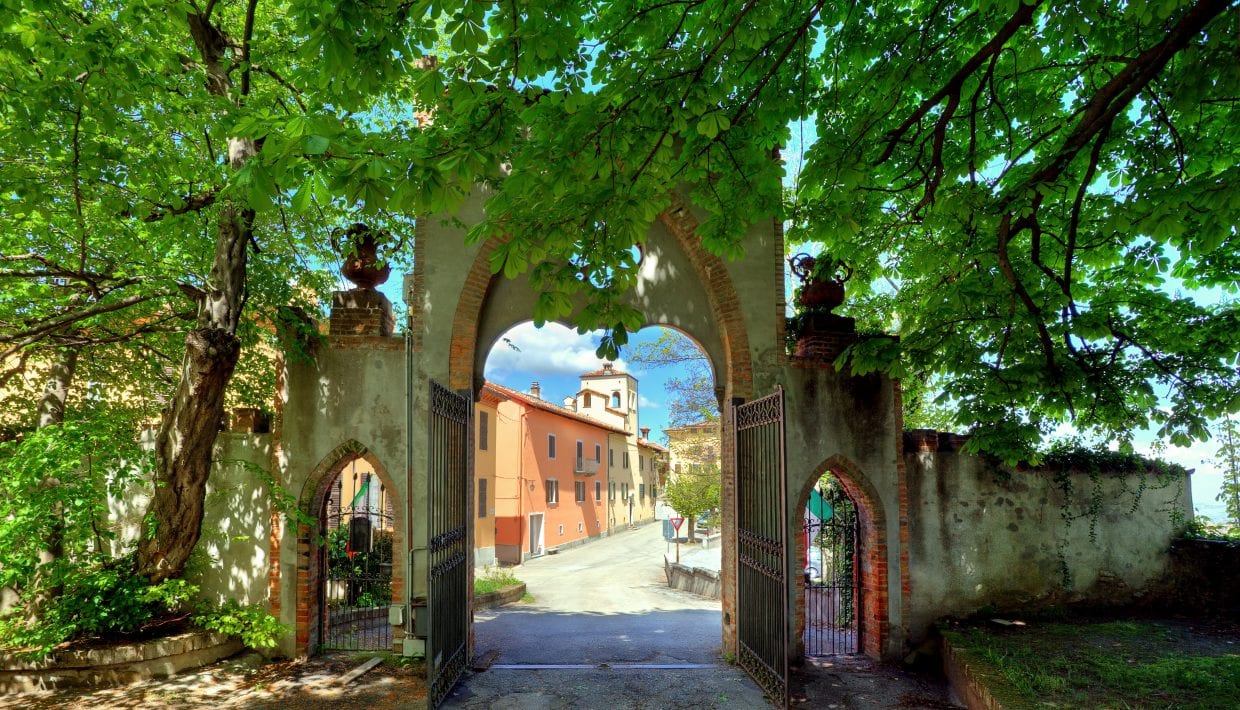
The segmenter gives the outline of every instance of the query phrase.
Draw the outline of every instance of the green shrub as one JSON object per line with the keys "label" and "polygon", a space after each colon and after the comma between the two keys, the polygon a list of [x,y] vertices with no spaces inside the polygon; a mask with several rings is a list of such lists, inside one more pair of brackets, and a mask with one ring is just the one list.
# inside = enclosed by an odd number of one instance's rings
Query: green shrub
{"label": "green shrub", "polygon": [[0,620],[0,645],[18,649],[21,656],[34,659],[45,657],[59,644],[77,638],[103,635],[131,633],[140,629],[154,618],[183,611],[198,590],[196,586],[180,579],[167,580],[157,585],[148,585],[145,579],[128,575],[129,564],[90,569],[60,577],[64,585],[62,594],[42,602],[37,617],[31,618],[23,605]]}
{"label": "green shrub", "polygon": [[288,626],[280,623],[277,618],[260,605],[242,605],[234,600],[230,600],[219,606],[203,604],[192,618],[194,624],[208,630],[239,637],[247,647],[255,649],[276,647],[280,638],[291,631]]}
{"label": "green shrub", "polygon": [[477,574],[474,581],[474,591],[476,595],[487,594],[522,583],[508,568],[486,566],[481,573]]}

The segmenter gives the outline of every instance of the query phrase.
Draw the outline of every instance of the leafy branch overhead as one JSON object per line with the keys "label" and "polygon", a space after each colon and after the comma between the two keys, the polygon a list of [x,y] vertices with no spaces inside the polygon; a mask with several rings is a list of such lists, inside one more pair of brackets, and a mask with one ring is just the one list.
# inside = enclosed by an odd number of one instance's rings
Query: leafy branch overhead
{"label": "leafy branch overhead", "polygon": [[[586,293],[591,305],[575,314],[582,326],[612,329],[602,349],[610,355],[635,316],[613,293],[630,285],[636,267],[621,259],[669,201],[670,190],[687,190],[707,214],[700,237],[711,252],[734,257],[753,214],[781,214],[790,222],[789,241],[817,243],[855,270],[849,292],[901,339],[868,341],[847,353],[854,370],[931,378],[950,394],[958,427],[976,427],[975,445],[1016,459],[1061,421],[1121,441],[1148,424],[1178,444],[1206,437],[1209,419],[1240,409],[1240,324],[1234,302],[1240,270],[1236,226],[1240,221],[1240,137],[1233,117],[1240,97],[1240,6],[1233,0],[1121,4],[1104,0],[977,2],[694,2],[526,4],[426,3],[417,7],[442,20],[453,52],[414,83],[420,105],[434,108],[435,125],[420,137],[440,160],[444,184],[489,183],[488,218],[470,238],[503,240],[492,267],[511,276],[527,272],[548,295],[548,317],[563,317],[575,294]],[[781,200],[779,147],[790,145],[797,120],[812,140],[788,205]]]}

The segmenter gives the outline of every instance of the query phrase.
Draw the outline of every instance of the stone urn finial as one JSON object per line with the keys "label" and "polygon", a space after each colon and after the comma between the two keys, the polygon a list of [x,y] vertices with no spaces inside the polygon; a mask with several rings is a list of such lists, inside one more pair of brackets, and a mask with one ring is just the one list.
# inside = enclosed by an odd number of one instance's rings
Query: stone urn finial
{"label": "stone urn finial", "polygon": [[797,297],[798,305],[810,312],[828,313],[843,303],[845,296],[844,284],[852,274],[852,270],[841,261],[824,254],[817,256],[802,253],[789,258],[791,272],[798,277],[802,284]]}
{"label": "stone urn finial", "polygon": [[[379,268],[377,251],[379,244],[390,241],[388,233],[384,230],[376,230],[363,223],[356,223],[346,230],[336,230],[332,238],[333,247],[339,251],[343,258],[341,273],[360,289],[375,290],[376,286],[385,282],[390,277],[391,267],[387,263]],[[341,235],[344,239],[338,240]]]}

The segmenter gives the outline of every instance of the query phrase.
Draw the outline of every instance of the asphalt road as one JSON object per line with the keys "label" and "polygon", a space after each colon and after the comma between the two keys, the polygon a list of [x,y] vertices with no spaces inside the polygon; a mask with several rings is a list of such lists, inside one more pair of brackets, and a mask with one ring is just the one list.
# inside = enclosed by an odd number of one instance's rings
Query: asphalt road
{"label": "asphalt road", "polygon": [[514,571],[535,601],[477,612],[475,619],[475,657],[491,663],[487,670],[470,674],[454,691],[444,707],[473,708],[604,708],[608,710],[655,708],[765,707],[761,691],[744,673],[721,660],[721,602],[667,588],[662,559],[667,547],[661,536],[661,525],[651,524],[555,554],[531,560]]}
{"label": "asphalt road", "polygon": [[660,526],[651,524],[555,554],[531,560],[514,570],[535,600],[479,612],[475,615],[475,656],[480,657],[493,652],[495,664],[718,663],[721,643],[721,602],[667,588],[663,567],[664,544]]}

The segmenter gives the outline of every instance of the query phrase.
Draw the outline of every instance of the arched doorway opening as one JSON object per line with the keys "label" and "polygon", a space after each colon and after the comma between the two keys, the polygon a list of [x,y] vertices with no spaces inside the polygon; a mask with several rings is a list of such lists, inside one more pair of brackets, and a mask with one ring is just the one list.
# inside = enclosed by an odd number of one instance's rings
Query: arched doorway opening
{"label": "arched doorway opening", "polygon": [[797,498],[794,548],[796,576],[794,605],[797,659],[861,653],[878,660],[888,635],[888,578],[886,556],[886,523],[878,497],[864,474],[849,459],[834,455],[817,467]]}
{"label": "arched doorway opening", "polygon": [[324,615],[319,644],[323,650],[389,650],[392,646],[392,630],[387,611],[393,600],[392,580],[396,509],[392,494],[365,459],[355,457],[336,475],[319,515],[320,530],[325,548],[320,557],[322,565],[320,595]]}
{"label": "arched doorway opening", "polygon": [[[681,544],[687,570],[712,568],[718,582],[721,564],[721,484],[718,406],[711,362],[694,341],[669,329],[647,328],[631,335],[630,345],[616,362],[599,361],[591,338],[553,323],[536,330],[528,321],[503,331],[490,348],[475,409],[473,545],[476,574],[487,580],[501,575],[486,565],[522,566],[510,572],[527,584],[533,601],[500,609],[480,609],[475,616],[475,653],[492,655],[500,663],[632,662],[665,653],[667,662],[702,663],[716,659],[722,627],[721,594],[718,583],[710,596],[685,590],[651,589],[651,582],[667,573],[666,557],[677,549],[664,519],[670,517],[667,489],[676,482],[671,457],[692,454],[710,461],[685,461],[680,466],[684,477],[705,477],[697,468],[710,467],[715,500],[695,509],[679,533],[683,539],[698,522],[696,545]],[[629,360],[637,345],[674,332],[690,350],[682,353],[702,362],[705,377],[694,382],[689,371],[660,372]],[[694,436],[675,449],[663,434],[678,424],[700,424],[713,413],[712,446]],[[695,414],[672,405],[668,397],[686,387],[702,390],[710,410]],[[679,629],[685,645],[669,649],[657,636],[636,631],[662,623]],[[575,622],[571,633],[562,625]]]}
{"label": "arched doorway opening", "polygon": [[308,479],[301,508],[308,518],[300,527],[298,551],[297,623],[297,646],[309,653],[338,650],[357,651],[375,650],[392,651],[401,640],[400,629],[389,622],[389,606],[404,595],[404,571],[395,552],[402,549],[404,532],[400,498],[385,467],[360,443],[350,440],[329,453]]}
{"label": "arched doorway opening", "polygon": [[860,650],[861,618],[859,612],[861,605],[859,578],[859,524],[856,507],[834,475],[826,473],[814,484],[802,509],[803,581],[804,588],[803,603],[804,627],[802,637],[805,657],[819,657],[857,654]]}

